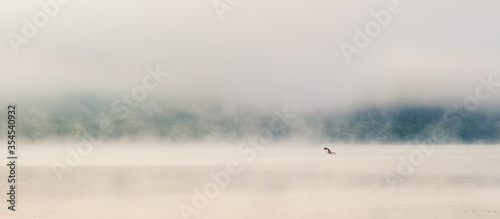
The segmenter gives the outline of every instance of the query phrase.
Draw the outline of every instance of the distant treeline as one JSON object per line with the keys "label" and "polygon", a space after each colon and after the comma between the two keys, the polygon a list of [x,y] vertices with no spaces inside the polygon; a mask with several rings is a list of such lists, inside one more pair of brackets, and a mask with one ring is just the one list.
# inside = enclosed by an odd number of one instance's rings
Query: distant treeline
{"label": "distant treeline", "polygon": [[240,141],[265,131],[268,137],[274,140],[292,140],[296,138],[323,142],[402,143],[406,142],[425,143],[497,143],[500,139],[500,113],[486,110],[479,110],[472,112],[452,112],[446,108],[436,107],[422,107],[394,106],[383,108],[379,107],[367,108],[346,113],[325,110],[321,111],[294,112],[290,109],[284,113],[282,109],[259,110],[243,107],[229,107],[222,104],[204,104],[182,105],[173,101],[146,101],[130,108],[128,113],[111,108],[112,100],[106,100],[93,96],[80,95],[57,101],[45,101],[38,104],[23,104],[18,111],[18,137],[30,141],[79,138],[84,134],[102,134],[104,141],[122,138],[148,138],[179,141],[201,141],[205,140],[226,141]]}

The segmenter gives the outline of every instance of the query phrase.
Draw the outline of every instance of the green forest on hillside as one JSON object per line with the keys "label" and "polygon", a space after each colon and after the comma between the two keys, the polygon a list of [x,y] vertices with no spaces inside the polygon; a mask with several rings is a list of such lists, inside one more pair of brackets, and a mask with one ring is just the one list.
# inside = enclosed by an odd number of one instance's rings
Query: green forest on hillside
{"label": "green forest on hillside", "polygon": [[195,107],[181,106],[175,103],[154,101],[141,103],[139,107],[131,108],[129,114],[118,113],[111,110],[109,101],[92,96],[80,96],[76,98],[55,102],[47,102],[19,108],[17,129],[19,137],[31,141],[51,139],[69,139],[81,136],[83,132],[92,134],[101,133],[106,141],[125,137],[132,138],[152,138],[177,141],[195,140],[233,141],[257,135],[262,130],[267,130],[273,140],[284,140],[298,138],[319,141],[342,142],[367,142],[390,143],[412,142],[423,143],[495,143],[500,141],[500,113],[486,110],[478,110],[469,114],[449,113],[446,108],[436,107],[421,107],[395,106],[384,108],[379,107],[367,108],[347,113],[328,111],[289,112],[290,116],[284,118],[279,112],[283,109],[258,110],[244,107],[225,107],[221,104],[206,104]]}

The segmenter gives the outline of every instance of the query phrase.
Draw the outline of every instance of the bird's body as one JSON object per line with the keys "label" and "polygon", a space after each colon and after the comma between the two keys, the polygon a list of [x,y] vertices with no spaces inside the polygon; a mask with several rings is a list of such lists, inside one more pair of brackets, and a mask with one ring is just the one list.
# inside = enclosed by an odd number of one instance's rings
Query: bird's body
{"label": "bird's body", "polygon": [[328,148],[324,148],[324,149],[327,154],[331,154],[333,156],[337,156],[335,152],[333,152],[329,149]]}

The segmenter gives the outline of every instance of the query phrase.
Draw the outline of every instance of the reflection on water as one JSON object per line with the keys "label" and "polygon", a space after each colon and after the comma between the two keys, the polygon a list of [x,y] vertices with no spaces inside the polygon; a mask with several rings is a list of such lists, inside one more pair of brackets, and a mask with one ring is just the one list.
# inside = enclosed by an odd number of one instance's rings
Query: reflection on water
{"label": "reflection on water", "polygon": [[[190,149],[186,149],[182,159],[170,149],[156,151],[162,159],[176,160],[176,164],[146,165],[85,165],[75,168],[72,173],[66,174],[63,181],[59,181],[50,167],[36,165],[19,167],[18,206],[15,218],[114,218],[182,218],[178,208],[180,204],[192,205],[196,189],[202,190],[206,184],[213,181],[209,173],[224,170],[224,163],[232,159],[239,161],[241,170],[239,175],[231,176],[229,185],[220,192],[199,215],[191,218],[274,218],[278,217],[297,218],[477,218],[500,218],[500,160],[498,146],[479,146],[464,150],[462,146],[437,148],[435,153],[419,166],[415,166],[415,172],[404,181],[392,187],[383,174],[388,171],[397,173],[400,163],[396,156],[409,154],[411,147],[361,146],[352,147],[343,146],[337,148],[340,157],[335,158],[308,148],[287,147],[287,154],[273,149],[261,152],[255,161],[247,162],[236,154],[218,157],[216,154],[197,149],[196,155],[190,155]],[[124,151],[113,149],[116,155],[109,159],[120,160]],[[214,161],[199,164],[198,156]],[[14,218],[6,209],[0,214],[7,218]],[[103,159],[97,151],[95,157]],[[7,185],[3,182],[2,189]]]}

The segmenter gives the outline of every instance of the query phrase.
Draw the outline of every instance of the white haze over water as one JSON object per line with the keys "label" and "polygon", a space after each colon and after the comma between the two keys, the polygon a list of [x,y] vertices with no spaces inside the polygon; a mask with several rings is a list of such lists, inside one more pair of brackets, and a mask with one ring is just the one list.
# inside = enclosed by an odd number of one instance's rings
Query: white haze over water
{"label": "white haze over water", "polygon": [[[398,156],[408,157],[414,151],[419,149],[418,145],[310,145],[293,143],[267,144],[263,150],[258,152],[253,160],[248,161],[250,154],[237,152],[234,145],[212,144],[163,144],[142,142],[117,144],[96,148],[91,155],[85,158],[82,165],[65,174],[64,180],[59,181],[50,167],[43,164],[51,160],[63,160],[65,156],[63,152],[64,144],[40,145],[36,148],[24,147],[20,151],[23,156],[19,185],[19,209],[15,214],[0,212],[1,218],[31,218],[35,217],[70,218],[183,218],[179,209],[180,204],[192,205],[196,189],[203,191],[204,186],[213,181],[209,174],[224,170],[227,162],[234,160],[239,162],[240,173],[231,177],[228,185],[219,192],[199,214],[189,218],[275,218],[279,217],[294,218],[432,218],[455,219],[482,218],[489,219],[497,218],[500,213],[500,172],[496,166],[500,165],[499,148],[491,145],[437,145],[434,152],[414,168],[414,173],[393,187],[383,175],[387,172],[398,173],[401,163]],[[338,157],[327,156],[321,149],[325,146],[329,147],[338,153]]]}
{"label": "white haze over water", "polygon": [[[16,128],[18,145],[17,211],[0,210],[0,218],[183,218],[179,206],[192,204],[197,190],[211,182],[210,173],[224,169],[231,160],[241,163],[241,173],[231,177],[231,183],[193,218],[441,218],[451,219],[500,218],[500,147],[499,86],[487,87],[480,79],[500,82],[500,1],[440,0],[400,0],[402,12],[392,15],[390,23],[348,62],[339,47],[342,42],[353,44],[358,26],[362,30],[372,19],[371,11],[387,10],[389,0],[362,1],[358,0],[313,1],[283,0],[244,0],[221,20],[213,6],[214,0],[168,0],[124,1],[70,0],[25,44],[20,45],[16,54],[8,38],[9,34],[21,34],[25,19],[31,20],[41,9],[38,1],[4,1],[0,12],[0,107],[16,104]],[[134,107],[119,105],[130,112],[126,115],[112,107],[112,103],[142,85],[149,66],[170,73]],[[424,157],[411,167],[414,171],[395,183],[386,175],[398,176],[410,158],[425,153]],[[239,150],[242,144],[255,144],[255,138],[268,141],[246,151],[255,152],[255,160]],[[0,187],[3,192],[9,188],[6,181],[9,169],[0,168]],[[0,139],[6,140],[6,113],[1,114]],[[477,109],[464,109],[463,102],[477,101]],[[323,147],[330,147],[338,156],[324,154]],[[434,147],[431,153],[422,152],[423,147]],[[3,153],[0,160],[7,163]]]}
{"label": "white haze over water", "polygon": [[[15,55],[7,37],[0,41],[1,90],[3,101],[18,101],[44,97],[49,99],[71,92],[87,92],[113,96],[126,92],[140,83],[146,73],[145,66],[160,63],[162,70],[172,73],[161,86],[150,93],[148,97],[171,98],[187,101],[206,99],[259,106],[309,106],[320,109],[406,102],[428,105],[450,104],[472,94],[478,83],[478,77],[493,74],[494,80],[499,81],[500,22],[497,11],[500,6],[499,1],[487,0],[480,3],[469,1],[411,1],[401,0],[402,12],[393,16],[390,24],[358,55],[354,55],[352,64],[348,64],[339,48],[339,42],[353,43],[355,27],[362,27],[372,19],[370,12],[385,9],[388,1],[349,1],[345,0],[326,2],[287,1],[245,1],[231,12],[226,13],[224,22],[220,21],[210,1],[165,1],[127,2],[114,0],[106,1],[84,1],[71,1],[61,7],[59,13],[26,44],[20,45],[20,53]],[[0,8],[0,35],[5,36],[10,32],[20,34],[23,17],[31,18],[41,8],[32,1],[12,1]],[[500,95],[493,95],[486,102],[498,101]]]}

